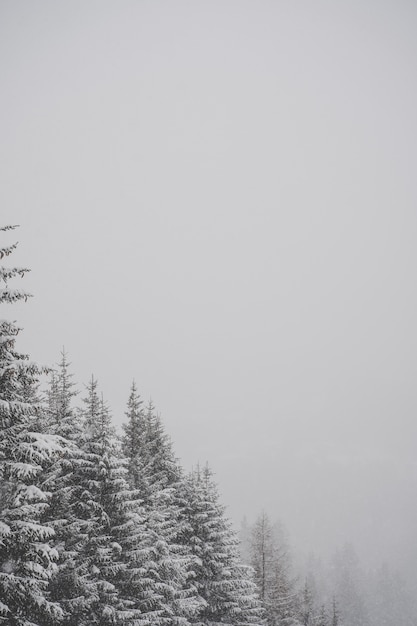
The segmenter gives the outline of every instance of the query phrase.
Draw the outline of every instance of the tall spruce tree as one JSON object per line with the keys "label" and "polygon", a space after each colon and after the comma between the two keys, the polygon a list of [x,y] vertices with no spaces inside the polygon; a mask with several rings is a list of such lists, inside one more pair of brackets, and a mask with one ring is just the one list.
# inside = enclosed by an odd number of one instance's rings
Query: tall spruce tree
{"label": "tall spruce tree", "polygon": [[155,607],[158,617],[158,624],[169,626],[173,624],[187,624],[189,619],[196,615],[200,604],[193,581],[193,571],[194,559],[190,552],[186,539],[189,534],[188,522],[182,512],[184,505],[184,480],[182,470],[173,452],[171,441],[164,431],[162,423],[151,401],[145,409],[133,383],[129,397],[126,415],[127,419],[122,440],[122,449],[127,458],[131,487],[137,489],[143,502],[147,526],[153,537],[152,557],[155,565],[152,571],[148,573],[154,587],[159,590],[159,597]]}
{"label": "tall spruce tree", "polygon": [[141,491],[143,495],[148,492],[148,485],[145,481],[145,458],[144,449],[146,445],[147,437],[147,432],[145,414],[143,406],[143,402],[138,393],[135,382],[133,380],[127,405],[127,410],[125,414],[127,418],[127,422],[123,424],[124,436],[122,439],[122,450],[128,462],[128,469],[129,477],[132,487]]}
{"label": "tall spruce tree", "polygon": [[[48,584],[54,570],[57,553],[51,544],[55,532],[50,526],[40,521],[49,505],[50,494],[41,489],[41,475],[61,448],[56,438],[41,433],[37,429],[41,407],[33,402],[34,393],[29,390],[35,390],[42,370],[26,356],[16,351],[15,344],[19,330],[14,323],[2,320],[0,324],[0,470],[1,492],[0,517],[0,623],[8,626],[51,625],[58,623],[62,617],[62,610],[58,604],[50,601],[48,595]],[[25,275],[27,269],[0,267],[0,280],[4,287],[0,291],[0,305],[5,305],[27,299],[28,294],[22,290],[8,288],[9,279]],[[16,243],[0,249],[0,259],[8,256],[15,248]],[[5,227],[0,229],[3,233],[15,227]]]}
{"label": "tall spruce tree", "polygon": [[266,513],[264,511],[256,521],[252,529],[251,546],[251,563],[255,572],[255,580],[259,589],[261,599],[266,611],[267,626],[295,626],[299,623],[298,618],[297,595],[294,582],[290,576],[288,552],[284,542],[281,537],[282,533],[277,525],[272,525]]}
{"label": "tall spruce tree", "polygon": [[333,571],[332,571],[340,618],[344,626],[365,626],[369,623],[368,608],[366,604],[364,575],[361,569],[358,557],[352,545],[350,544],[345,544],[342,549],[337,551],[333,559]]}
{"label": "tall spruce tree", "polygon": [[97,383],[93,377],[87,389],[83,414],[83,437],[81,446],[86,455],[87,463],[79,479],[84,488],[83,496],[90,506],[93,502],[94,514],[87,530],[87,541],[83,548],[84,562],[86,566],[86,576],[94,598],[89,608],[88,618],[85,624],[100,624],[123,623],[138,626],[157,626],[178,623],[171,617],[175,614],[171,603],[166,605],[164,596],[172,597],[172,592],[166,593],[166,579],[173,578],[173,571],[166,576],[162,569],[166,563],[160,558],[160,552],[165,550],[165,544],[149,523],[149,518],[140,504],[139,492],[128,485],[126,461],[121,457],[111,422],[109,410],[97,392]]}
{"label": "tall spruce tree", "polygon": [[79,616],[87,613],[90,602],[90,587],[85,585],[83,549],[88,535],[87,529],[94,517],[94,506],[84,507],[80,513],[80,503],[85,495],[81,478],[87,462],[86,455],[79,446],[82,433],[79,413],[72,404],[77,393],[66,354],[63,350],[57,369],[52,372],[47,397],[48,401],[45,427],[52,433],[60,437],[63,447],[62,452],[44,476],[44,487],[53,492],[50,505],[43,519],[55,530],[54,544],[59,555],[59,561],[49,585],[51,597],[60,603],[64,611],[64,625],[77,623]]}
{"label": "tall spruce tree", "polygon": [[226,624],[243,626],[263,623],[262,612],[255,584],[252,579],[250,568],[243,566],[240,561],[239,548],[239,541],[224,513],[224,507],[220,504],[217,487],[214,481],[210,468],[206,466],[191,473],[188,480],[189,492],[187,513],[191,531],[188,539],[192,552],[197,559],[194,572],[196,589],[203,601],[200,611],[193,621],[197,624]]}
{"label": "tall spruce tree", "polygon": [[68,360],[68,356],[64,348],[61,353],[61,358],[56,368],[51,374],[49,387],[47,392],[48,404],[48,421],[47,425],[49,432],[56,433],[60,436],[70,441],[78,442],[81,434],[81,427],[79,413],[73,406],[73,399],[79,394],[73,381],[73,375],[70,371],[71,364]]}
{"label": "tall spruce tree", "polygon": [[144,503],[150,505],[153,495],[158,493],[169,487],[175,486],[182,478],[182,470],[174,454],[171,440],[165,432],[160,416],[156,412],[151,400],[145,409],[134,381],[131,388],[126,411],[127,422],[123,425],[124,435],[122,439],[122,450],[128,461],[129,475],[132,486],[140,490]]}
{"label": "tall spruce tree", "polygon": [[315,600],[313,587],[310,580],[306,578],[303,589],[301,594],[300,603],[300,621],[303,626],[313,626],[316,621],[316,616],[317,610],[315,604]]}
{"label": "tall spruce tree", "polygon": [[96,624],[101,626],[114,623],[118,619],[119,599],[114,581],[123,566],[118,558],[119,548],[113,541],[111,523],[114,502],[123,487],[120,483],[117,471],[118,462],[115,461],[114,436],[111,428],[109,412],[98,394],[96,381],[93,377],[87,387],[87,394],[84,400],[82,429],[83,433],[80,443],[83,454],[82,458],[83,462],[78,472],[78,480],[82,493],[75,510],[76,515],[84,520],[85,539],[80,553],[82,568],[78,573],[83,582],[83,588],[87,590],[88,604],[79,604],[79,614],[75,623],[81,625]]}
{"label": "tall spruce tree", "polygon": [[320,608],[315,618],[314,623],[315,626],[330,626],[330,620],[328,612],[325,605],[323,603]]}

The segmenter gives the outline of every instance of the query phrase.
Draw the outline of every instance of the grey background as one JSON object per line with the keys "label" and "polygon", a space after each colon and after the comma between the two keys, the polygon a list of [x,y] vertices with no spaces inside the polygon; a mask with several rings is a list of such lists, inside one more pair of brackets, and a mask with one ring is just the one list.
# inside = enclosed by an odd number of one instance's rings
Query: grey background
{"label": "grey background", "polygon": [[343,2],[269,0],[28,2],[3,0],[0,4],[1,223],[19,223],[20,248],[13,261],[33,268],[24,286],[36,296],[28,304],[2,312],[24,327],[19,346],[39,362],[55,363],[64,344],[80,384],[95,374],[120,424],[133,376],[145,400],[152,396],[185,467],[209,460],[215,471],[229,513],[237,523],[245,513],[252,520],[262,507],[285,522],[297,549],[325,554],[350,539],[369,565],[386,558],[411,571],[416,558],[416,407],[416,148],[417,130],[416,3],[404,0]]}

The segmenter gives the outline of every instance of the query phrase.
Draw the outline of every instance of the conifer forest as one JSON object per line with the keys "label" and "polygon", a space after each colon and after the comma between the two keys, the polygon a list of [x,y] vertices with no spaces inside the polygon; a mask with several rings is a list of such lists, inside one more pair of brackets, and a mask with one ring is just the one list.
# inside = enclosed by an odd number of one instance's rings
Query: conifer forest
{"label": "conifer forest", "polygon": [[0,0],[0,626],[417,626],[417,181],[417,0]]}
{"label": "conifer forest", "polygon": [[[303,574],[294,571],[285,529],[261,511],[253,525],[243,521],[239,534],[234,530],[220,498],[210,465],[198,466],[187,474],[176,458],[173,446],[155,406],[142,400],[135,382],[131,384],[121,435],[113,428],[111,411],[93,375],[80,396],[66,351],[54,368],[39,365],[17,347],[20,328],[15,322],[2,318],[0,341],[0,426],[0,624],[7,626],[76,626],[121,624],[140,626],[234,625],[239,626],[410,626],[416,623],[413,602],[403,582],[387,565],[365,577],[352,546],[343,547],[327,570],[318,559],[311,559]],[[0,271],[2,308],[29,297],[17,284],[29,269],[3,265]],[[1,260],[12,255],[16,243],[0,247]],[[0,233],[14,230],[15,226],[4,226]]]}

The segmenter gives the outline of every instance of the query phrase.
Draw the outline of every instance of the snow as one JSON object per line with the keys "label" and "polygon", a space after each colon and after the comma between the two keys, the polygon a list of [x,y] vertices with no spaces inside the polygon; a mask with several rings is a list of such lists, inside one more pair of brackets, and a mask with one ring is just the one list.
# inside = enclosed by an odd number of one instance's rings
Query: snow
{"label": "snow", "polygon": [[[0,521],[0,537],[2,536],[4,537],[10,535],[11,531],[10,527],[6,524],[5,523]],[[0,540],[0,545],[1,543],[1,538]]]}
{"label": "snow", "polygon": [[9,609],[5,604],[0,601],[0,615],[4,616],[11,611]]}

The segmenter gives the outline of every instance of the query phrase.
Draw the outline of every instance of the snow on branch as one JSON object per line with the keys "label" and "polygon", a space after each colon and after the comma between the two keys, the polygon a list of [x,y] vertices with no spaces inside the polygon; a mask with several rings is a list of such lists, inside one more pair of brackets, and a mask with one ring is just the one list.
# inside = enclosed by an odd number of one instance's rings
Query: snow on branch
{"label": "snow on branch", "polygon": [[1,259],[11,254],[16,248],[18,244],[16,243],[10,246],[2,248],[0,248],[0,259]]}
{"label": "snow on branch", "polygon": [[41,465],[34,465],[33,463],[15,462],[10,466],[10,471],[11,475],[21,480],[32,478],[35,478],[39,474],[42,469]]}
{"label": "snow on branch", "polygon": [[44,433],[32,432],[28,432],[27,435],[36,445],[37,450],[44,456],[45,460],[50,459],[53,455],[62,453],[65,450],[66,440],[59,436]]}
{"label": "snow on branch", "polygon": [[7,605],[6,605],[0,601],[0,615],[2,616],[6,616],[8,612],[9,614],[10,612],[10,610]]}
{"label": "snow on branch", "polygon": [[11,532],[10,526],[9,526],[3,522],[0,521],[0,545],[4,544],[3,543],[1,538],[4,537],[10,536]]}
{"label": "snow on branch", "polygon": [[16,276],[19,276],[23,278],[25,274],[31,271],[30,269],[21,267],[17,267],[11,268],[1,267],[0,270],[0,279],[6,282],[10,279]]}
{"label": "snow on branch", "polygon": [[[13,290],[6,288],[4,289],[0,289],[0,302],[13,303],[23,299],[26,300],[33,295],[23,290]],[[1,255],[1,249],[0,252]]]}

